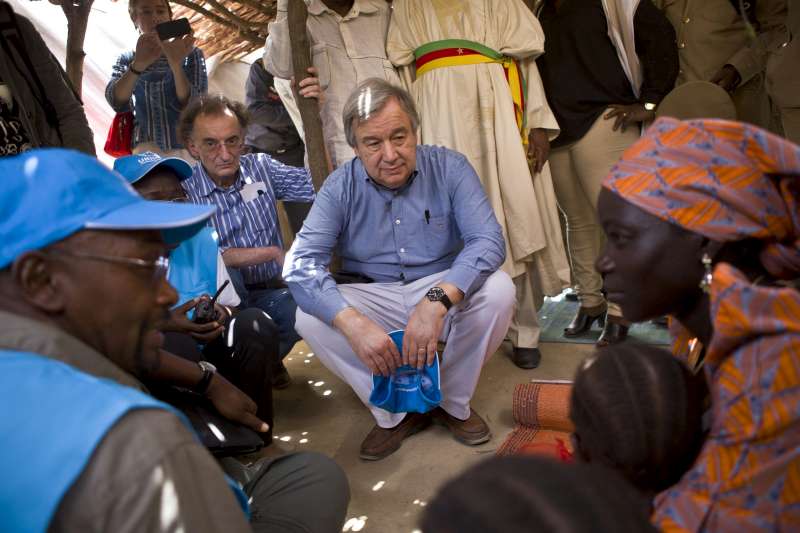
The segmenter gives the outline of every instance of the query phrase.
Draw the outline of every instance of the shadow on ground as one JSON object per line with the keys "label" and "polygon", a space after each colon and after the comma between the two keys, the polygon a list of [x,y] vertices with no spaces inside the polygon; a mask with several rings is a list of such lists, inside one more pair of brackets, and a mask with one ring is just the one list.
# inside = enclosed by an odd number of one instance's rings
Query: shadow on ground
{"label": "shadow on ground", "polygon": [[490,359],[484,369],[472,405],[486,420],[494,434],[489,443],[475,447],[467,447],[455,441],[444,428],[436,425],[408,439],[399,451],[382,461],[366,462],[358,458],[359,445],[374,423],[370,414],[347,385],[327,370],[304,343],[298,343],[285,362],[294,382],[289,388],[275,393],[275,446],[287,451],[313,450],[324,453],[334,458],[347,472],[351,486],[351,502],[344,531],[363,531],[381,533],[411,533],[417,529],[417,519],[421,510],[433,496],[440,485],[480,459],[492,455],[513,427],[511,412],[512,393],[515,385],[534,379],[570,379],[579,363],[591,350],[591,345],[547,343],[541,345],[543,360],[539,368],[534,370],[520,370],[507,357],[511,345],[506,344]]}

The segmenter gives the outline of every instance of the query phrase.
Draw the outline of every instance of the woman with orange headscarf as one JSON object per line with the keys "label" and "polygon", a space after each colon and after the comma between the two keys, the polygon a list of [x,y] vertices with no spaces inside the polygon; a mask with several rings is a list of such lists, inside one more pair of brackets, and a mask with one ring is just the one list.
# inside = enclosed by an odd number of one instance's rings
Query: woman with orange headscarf
{"label": "woman with orange headscarf", "polygon": [[654,521],[664,531],[737,531],[800,530],[800,293],[786,282],[800,277],[800,148],[760,129],[741,123],[714,120],[682,121],[661,118],[625,154],[606,179],[599,200],[599,217],[609,241],[596,266],[604,276],[609,298],[621,305],[625,317],[635,321],[671,314],[676,353],[704,370],[711,394],[710,432],[696,462],[677,484],[657,497]]}

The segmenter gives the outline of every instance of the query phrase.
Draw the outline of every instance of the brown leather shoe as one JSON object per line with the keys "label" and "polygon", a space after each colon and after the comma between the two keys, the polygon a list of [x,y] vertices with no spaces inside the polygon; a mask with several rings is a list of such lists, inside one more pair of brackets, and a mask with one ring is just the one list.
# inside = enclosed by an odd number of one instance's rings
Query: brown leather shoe
{"label": "brown leather shoe", "polygon": [[400,423],[393,428],[386,429],[376,425],[368,434],[362,443],[359,455],[361,459],[373,461],[382,459],[399,449],[403,440],[408,437],[426,428],[431,422],[429,414],[412,413],[408,413]]}
{"label": "brown leather shoe", "polygon": [[469,418],[465,420],[461,420],[454,417],[439,406],[431,412],[434,419],[443,424],[448,428],[456,440],[468,445],[478,445],[487,442],[491,439],[491,434],[490,429],[483,419],[471,408]]}

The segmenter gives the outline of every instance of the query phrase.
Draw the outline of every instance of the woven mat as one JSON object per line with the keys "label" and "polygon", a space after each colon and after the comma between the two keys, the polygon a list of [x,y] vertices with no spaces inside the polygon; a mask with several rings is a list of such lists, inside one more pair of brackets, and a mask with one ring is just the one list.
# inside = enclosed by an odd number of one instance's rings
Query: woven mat
{"label": "woven mat", "polygon": [[[579,304],[575,302],[567,301],[560,296],[555,298],[546,298],[543,306],[539,313],[539,321],[541,329],[540,342],[571,343],[594,344],[603,330],[595,323],[592,329],[579,336],[567,338],[563,336],[563,331],[569,324],[576,314]],[[648,344],[666,345],[670,344],[670,337],[667,329],[650,322],[633,324],[629,332],[629,338]]]}
{"label": "woven mat", "polygon": [[497,450],[498,455],[527,454],[526,453],[551,455],[563,459],[573,451],[570,436],[574,427],[568,416],[569,412],[569,400],[572,384],[540,383],[517,384],[513,396],[513,416],[517,426]]}

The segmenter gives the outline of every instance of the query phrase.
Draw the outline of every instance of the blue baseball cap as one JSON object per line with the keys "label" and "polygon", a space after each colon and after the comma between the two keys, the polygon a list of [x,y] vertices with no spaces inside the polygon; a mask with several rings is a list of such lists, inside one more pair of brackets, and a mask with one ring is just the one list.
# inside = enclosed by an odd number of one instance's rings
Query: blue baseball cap
{"label": "blue baseball cap", "polygon": [[154,169],[160,166],[164,166],[172,169],[181,181],[190,177],[193,171],[191,165],[182,159],[175,157],[164,157],[153,152],[144,152],[144,153],[122,157],[115,160],[114,166],[114,170],[118,172],[132,184],[137,182]]}
{"label": "blue baseball cap", "polygon": [[72,150],[50,148],[31,150],[19,156],[0,158],[0,233],[3,237],[0,243],[0,268],[5,267],[24,252],[39,249],[65,238],[83,229],[104,230],[161,230],[165,241],[171,244],[190,238],[202,228],[214,210],[213,206],[148,201],[139,196],[127,181],[92,157]]}

